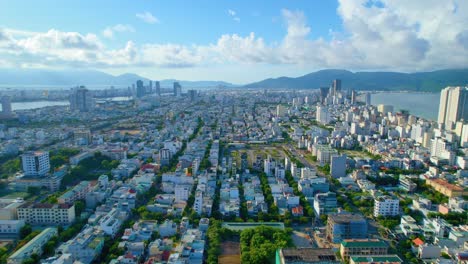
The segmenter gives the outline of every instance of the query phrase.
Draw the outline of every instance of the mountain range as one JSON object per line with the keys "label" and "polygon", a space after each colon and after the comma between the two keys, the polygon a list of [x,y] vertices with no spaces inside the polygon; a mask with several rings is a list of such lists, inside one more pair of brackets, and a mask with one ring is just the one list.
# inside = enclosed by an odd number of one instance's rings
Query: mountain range
{"label": "mountain range", "polygon": [[[0,69],[0,87],[43,86],[52,86],[66,88],[78,85],[84,85],[90,88],[104,88],[110,86],[123,87],[127,87],[139,80],[143,80],[146,84],[150,79],[135,74],[129,73],[123,74],[116,76],[96,70],[54,70],[32,69]],[[185,88],[191,88],[214,87],[222,86],[231,87],[233,84],[221,81],[189,81],[170,79],[160,80],[160,85],[164,88],[173,86],[173,82],[177,81]]]}
{"label": "mountain range", "polygon": [[339,70],[331,69],[329,70],[323,70],[315,72],[296,78],[285,77],[265,79],[265,80],[245,85],[246,88],[261,88],[265,89],[272,88],[286,88],[305,89],[310,88],[329,87],[333,79],[341,79],[343,89],[351,88],[358,90],[399,90],[418,91],[437,92],[448,86],[457,86],[468,85],[468,69],[453,69],[414,73],[386,72],[353,72],[345,70]]}
{"label": "mountain range", "polygon": [[[341,79],[343,89],[370,90],[397,90],[420,91],[437,92],[447,86],[455,86],[468,85],[468,69],[451,69],[428,72],[409,73],[391,72],[353,72],[345,70],[329,69],[315,72],[298,77],[287,77],[271,78],[241,86],[221,81],[189,81],[170,79],[160,80],[161,87],[171,87],[176,80],[185,88],[231,87],[237,87],[267,89],[279,88],[294,89],[315,89],[321,87],[329,87],[333,79]],[[45,86],[67,88],[78,85],[84,85],[90,88],[106,88],[110,86],[127,87],[139,80],[142,80],[147,83],[149,79],[136,74],[128,73],[116,76],[96,70],[56,70],[34,69],[0,69],[0,87],[32,87],[30,88]]]}

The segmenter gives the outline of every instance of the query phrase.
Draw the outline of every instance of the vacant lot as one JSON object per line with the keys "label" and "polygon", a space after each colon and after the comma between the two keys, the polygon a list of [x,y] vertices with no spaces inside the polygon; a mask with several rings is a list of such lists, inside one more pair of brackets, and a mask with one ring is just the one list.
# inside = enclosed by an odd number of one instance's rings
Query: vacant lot
{"label": "vacant lot", "polygon": [[219,256],[218,261],[219,263],[228,264],[239,264],[241,263],[240,254],[240,243],[236,242],[228,241],[224,241],[226,242],[222,242],[221,246],[222,252],[221,256]]}
{"label": "vacant lot", "polygon": [[350,157],[355,157],[367,159],[368,159],[372,158],[368,156],[367,153],[363,152],[364,151],[348,150],[341,150],[339,151],[343,153]]}

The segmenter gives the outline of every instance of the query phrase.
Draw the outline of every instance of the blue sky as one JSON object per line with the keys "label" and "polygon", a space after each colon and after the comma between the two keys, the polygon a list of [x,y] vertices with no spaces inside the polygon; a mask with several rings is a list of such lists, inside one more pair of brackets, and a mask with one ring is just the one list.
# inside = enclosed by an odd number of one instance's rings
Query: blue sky
{"label": "blue sky", "polygon": [[285,75],[298,76],[316,70],[328,68],[342,68],[352,70],[384,70],[415,71],[466,67],[468,55],[468,1],[458,0],[414,0],[409,2],[402,0],[366,0],[224,1],[158,1],[154,0],[114,1],[51,1],[0,1],[0,67],[7,68],[95,69],[117,74],[132,72],[154,79],[175,78],[189,80],[224,80],[237,83],[245,83],[265,78]]}
{"label": "blue sky", "polygon": [[[97,32],[111,25],[123,24],[130,25],[135,28],[135,32],[122,34],[119,38],[109,41],[109,45],[123,44],[127,40],[133,40],[137,42],[152,42],[158,40],[166,42],[185,44],[208,44],[214,42],[221,35],[227,33],[234,33],[245,35],[251,32],[258,32],[267,41],[280,41],[285,32],[285,26],[281,18],[281,10],[286,8],[292,10],[300,10],[307,13],[307,21],[311,24],[319,25],[311,31],[311,38],[321,37],[329,38],[329,29],[341,30],[341,22],[337,15],[338,2],[334,1],[316,1],[312,0],[292,1],[214,1],[210,0],[190,1],[173,0],[169,1],[140,0],[110,1],[92,1],[88,0],[76,1],[61,1],[57,0],[35,1],[17,0],[13,1],[1,1],[0,16],[2,26],[31,31],[46,31],[53,28],[63,31],[75,31],[83,33],[90,33]],[[149,24],[140,20],[135,14],[148,12],[158,19],[159,23]],[[238,22],[228,11],[235,11]]]}

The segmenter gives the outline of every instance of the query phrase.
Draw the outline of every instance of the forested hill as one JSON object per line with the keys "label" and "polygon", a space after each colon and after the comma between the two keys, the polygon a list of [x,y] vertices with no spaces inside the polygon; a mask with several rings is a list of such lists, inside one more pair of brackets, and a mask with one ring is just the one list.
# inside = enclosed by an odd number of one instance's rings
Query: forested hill
{"label": "forested hill", "polygon": [[358,90],[403,90],[420,91],[437,92],[447,86],[457,86],[468,85],[468,69],[442,70],[430,72],[409,73],[391,72],[353,72],[345,70],[334,70],[323,70],[311,73],[300,77],[294,78],[287,77],[273,78],[245,85],[244,87],[251,88],[279,88],[302,89],[328,87],[334,79],[341,79],[343,89],[351,88]]}

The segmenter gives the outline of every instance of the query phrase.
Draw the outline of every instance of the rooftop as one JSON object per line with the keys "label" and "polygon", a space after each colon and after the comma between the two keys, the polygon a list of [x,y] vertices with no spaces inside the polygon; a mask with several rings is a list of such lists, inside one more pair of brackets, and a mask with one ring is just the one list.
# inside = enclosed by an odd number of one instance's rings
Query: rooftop
{"label": "rooftop", "polygon": [[334,222],[337,223],[347,223],[353,221],[366,221],[364,217],[360,214],[354,213],[349,213],[345,212],[347,213],[338,213],[330,214],[329,216],[329,220]]}
{"label": "rooftop", "polygon": [[384,241],[377,239],[346,239],[342,241],[341,245],[344,247],[371,247],[375,248],[377,247],[388,248],[388,246]]}
{"label": "rooftop", "polygon": [[403,263],[403,261],[396,255],[380,255],[378,256],[352,256],[351,258],[354,262],[361,263],[370,263],[374,264],[383,263]]}
{"label": "rooftop", "polygon": [[56,208],[63,209],[68,209],[75,205],[71,204],[66,204],[68,203],[60,204],[41,203],[35,203],[29,202],[24,204],[22,204],[19,208],[39,209],[58,209]]}
{"label": "rooftop", "polygon": [[332,249],[318,248],[299,248],[295,249],[291,248],[289,249],[280,249],[282,255],[287,262],[291,262],[291,261],[303,263],[314,262],[320,262],[321,263],[327,261],[338,261],[335,254]]}
{"label": "rooftop", "polygon": [[465,190],[461,187],[457,185],[449,183],[449,182],[443,179],[428,179],[428,180],[440,185],[441,185],[446,188],[453,191],[462,191]]}
{"label": "rooftop", "polygon": [[247,222],[242,223],[236,222],[223,222],[222,227],[232,230],[242,230],[250,228],[254,228],[260,226],[267,226],[284,230],[284,224],[280,222],[257,222],[253,223]]}

